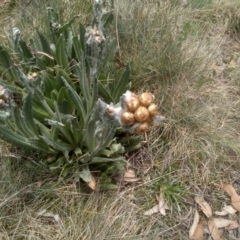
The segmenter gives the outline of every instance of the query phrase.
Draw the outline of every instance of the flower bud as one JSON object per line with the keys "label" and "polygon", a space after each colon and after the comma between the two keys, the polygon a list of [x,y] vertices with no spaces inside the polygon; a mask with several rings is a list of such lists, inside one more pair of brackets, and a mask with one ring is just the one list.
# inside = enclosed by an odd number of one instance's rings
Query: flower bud
{"label": "flower bud", "polygon": [[134,112],[134,116],[136,120],[136,121],[141,122],[146,122],[148,120],[149,116],[149,112],[147,108],[142,106],[141,106]]}
{"label": "flower bud", "polygon": [[123,111],[121,115],[121,122],[125,125],[130,125],[134,124],[135,120],[134,115],[133,113],[127,111]]}
{"label": "flower bud", "polygon": [[135,112],[135,111],[140,105],[138,98],[136,96],[132,96],[130,100],[125,102],[127,109],[131,112]]}
{"label": "flower bud", "polygon": [[145,122],[143,123],[135,129],[135,132],[139,134],[143,134],[148,130],[149,126],[147,122]]}
{"label": "flower bud", "polygon": [[144,93],[143,93],[139,96],[139,100],[141,105],[147,107],[153,102],[155,98],[153,94],[146,92]]}
{"label": "flower bud", "polygon": [[152,103],[148,106],[148,110],[151,116],[154,116],[158,114],[158,106],[156,104]]}

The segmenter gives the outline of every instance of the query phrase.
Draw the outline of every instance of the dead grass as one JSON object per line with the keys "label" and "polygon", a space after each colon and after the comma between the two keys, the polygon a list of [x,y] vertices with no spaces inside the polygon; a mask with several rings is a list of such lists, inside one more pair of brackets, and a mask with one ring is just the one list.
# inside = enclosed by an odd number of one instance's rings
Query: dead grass
{"label": "dead grass", "polygon": [[[130,163],[143,180],[141,184],[122,186],[119,190],[107,193],[79,193],[80,186],[71,181],[57,184],[55,179],[50,177],[46,169],[38,167],[30,171],[18,157],[9,157],[9,153],[18,156],[23,154],[4,144],[1,149],[6,149],[8,157],[3,157],[0,167],[1,181],[0,195],[2,207],[0,203],[0,235],[2,239],[179,239],[188,239],[188,233],[192,220],[194,211],[197,207],[193,200],[195,195],[202,193],[214,210],[218,210],[224,205],[229,203],[229,198],[219,189],[219,185],[226,182],[234,184],[240,194],[240,130],[239,78],[240,70],[240,42],[239,38],[240,30],[239,1],[216,0],[199,2],[195,0],[183,1],[125,1],[115,1],[116,16],[115,33],[117,33],[119,46],[118,61],[122,63],[132,60],[132,75],[135,91],[146,89],[154,92],[161,107],[161,112],[167,118],[164,123],[152,128],[146,138],[140,151],[129,156]],[[162,191],[172,207],[165,218],[159,215],[143,216],[144,211],[156,204],[155,195]],[[18,21],[19,26],[26,29],[33,20],[38,24],[41,17],[40,11],[38,20],[33,15],[34,9],[28,8],[32,21]],[[61,220],[57,223],[52,217],[43,217],[36,214],[45,209],[49,213],[58,214]],[[74,0],[66,5],[65,9],[71,18],[71,11],[78,12]],[[240,238],[240,234],[236,229],[231,236],[236,238]],[[82,17],[83,22],[88,22],[88,13]],[[229,233],[224,233],[224,239],[230,239]],[[35,160],[41,156],[33,156]],[[205,234],[206,240],[209,235]]]}

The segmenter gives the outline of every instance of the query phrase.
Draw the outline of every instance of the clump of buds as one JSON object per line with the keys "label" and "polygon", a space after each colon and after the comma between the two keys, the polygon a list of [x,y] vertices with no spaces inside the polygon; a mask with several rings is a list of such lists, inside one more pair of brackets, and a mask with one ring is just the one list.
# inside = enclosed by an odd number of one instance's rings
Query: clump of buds
{"label": "clump of buds", "polygon": [[157,105],[153,103],[155,98],[153,94],[147,92],[137,95],[129,91],[128,91],[120,98],[120,102],[114,106],[109,104],[106,109],[106,114],[108,118],[108,122],[111,118],[112,122],[116,122],[121,125],[124,131],[129,131],[130,133],[134,133],[143,134],[148,130],[150,126],[165,119],[164,117],[159,115],[159,109]]}
{"label": "clump of buds", "polygon": [[38,77],[38,73],[36,72],[32,72],[28,74],[28,78],[31,80],[33,80],[37,78]]}
{"label": "clump of buds", "polygon": [[150,124],[151,126],[156,120],[155,116],[156,117],[159,113],[159,109],[157,105],[152,102],[155,100],[155,96],[149,92],[145,92],[139,95],[137,95],[129,91],[127,91],[122,97],[122,104],[123,108],[127,108],[121,114],[121,120],[122,126],[126,129],[127,126],[132,125],[133,128],[135,133],[141,134],[145,133],[148,129]]}
{"label": "clump of buds", "polygon": [[0,107],[6,107],[10,101],[12,97],[12,93],[9,89],[5,89],[1,84],[0,87]]}
{"label": "clump of buds", "polygon": [[100,34],[100,32],[96,26],[94,26],[93,30],[93,34],[95,38],[96,41],[100,43],[104,40],[103,39],[101,35],[103,34]]}

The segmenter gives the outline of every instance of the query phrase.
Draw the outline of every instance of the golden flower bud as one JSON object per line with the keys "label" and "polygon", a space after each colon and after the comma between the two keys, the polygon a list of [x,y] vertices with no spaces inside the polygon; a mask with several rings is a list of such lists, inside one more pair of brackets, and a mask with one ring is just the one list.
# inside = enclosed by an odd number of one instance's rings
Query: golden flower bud
{"label": "golden flower bud", "polygon": [[132,96],[130,100],[126,102],[125,102],[127,109],[131,112],[135,112],[135,111],[140,105],[140,103],[137,97],[136,96]]}
{"label": "golden flower bud", "polygon": [[124,125],[130,125],[134,124],[135,120],[134,115],[133,113],[127,111],[123,111],[121,115],[121,120]]}
{"label": "golden flower bud", "polygon": [[156,104],[152,103],[148,106],[148,110],[151,116],[156,116],[158,113],[159,108],[158,107]]}
{"label": "golden flower bud", "polygon": [[147,107],[153,102],[155,97],[154,96],[153,94],[146,92],[144,93],[142,93],[139,97],[140,104],[146,107]]}
{"label": "golden flower bud", "polygon": [[149,116],[149,112],[147,108],[142,106],[141,106],[134,112],[134,116],[136,120],[136,121],[141,122],[146,122],[148,120]]}
{"label": "golden flower bud", "polygon": [[4,88],[1,84],[0,87],[0,94],[1,96],[3,89],[4,91]]}
{"label": "golden flower bud", "polygon": [[5,103],[3,99],[0,99],[0,106],[4,105],[4,103]]}
{"label": "golden flower bud", "polygon": [[145,123],[141,123],[141,125],[136,128],[135,131],[135,132],[139,134],[143,134],[148,130],[149,126],[147,122],[143,122]]}

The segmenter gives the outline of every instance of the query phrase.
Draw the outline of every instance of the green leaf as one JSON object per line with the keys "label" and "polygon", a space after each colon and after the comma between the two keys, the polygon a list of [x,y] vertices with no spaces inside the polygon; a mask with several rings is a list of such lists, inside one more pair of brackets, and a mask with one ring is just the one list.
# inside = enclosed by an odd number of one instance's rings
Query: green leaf
{"label": "green leaf", "polygon": [[124,92],[125,93],[127,89],[128,91],[129,85],[130,79],[129,81],[130,73],[130,66],[128,63],[120,79],[119,78],[116,84],[114,84],[114,89],[112,93],[113,99],[115,104],[116,103],[117,103]]}
{"label": "green leaf", "polygon": [[68,93],[71,98],[72,102],[73,102],[76,109],[80,117],[82,126],[85,126],[86,118],[87,118],[85,109],[81,98],[80,97],[69,84],[63,76],[62,79],[67,89]]}
{"label": "green leaf", "polygon": [[39,136],[42,135],[47,136],[45,137],[51,138],[51,134],[50,134],[51,132],[49,128],[47,127],[41,122],[35,119],[36,125],[39,129]]}
{"label": "green leaf", "polygon": [[83,135],[83,131],[80,128],[79,123],[77,119],[73,119],[75,120],[71,121],[70,125],[72,133],[76,146],[80,146],[78,145],[82,144]]}
{"label": "green leaf", "polygon": [[77,36],[74,36],[72,40],[73,41],[73,45],[75,52],[76,57],[79,63],[81,61],[83,52],[81,48],[81,45],[79,41]]}
{"label": "green leaf", "polygon": [[45,142],[47,144],[51,146],[55,149],[62,152],[68,152],[74,149],[74,147],[72,145],[64,143],[57,141],[55,141],[45,136],[41,136],[41,137]]}
{"label": "green leaf", "polygon": [[56,60],[57,64],[63,68],[64,69],[66,69],[68,66],[68,59],[67,54],[65,48],[65,44],[62,36],[60,36],[57,42],[56,47]]}
{"label": "green leaf", "polygon": [[110,24],[112,24],[114,18],[113,11],[109,11],[105,13],[102,15],[102,22],[104,29],[107,29],[108,28]]}
{"label": "green leaf", "polygon": [[28,96],[24,99],[23,110],[22,112],[23,116],[23,120],[26,126],[30,129],[34,136],[35,135],[37,137],[39,136],[36,126],[34,122],[32,111],[32,105],[31,96],[29,93]]}
{"label": "green leaf", "polygon": [[62,165],[64,164],[65,157],[63,156],[61,157],[59,157],[55,162],[50,164],[49,167],[51,171],[53,171],[59,169],[59,170],[62,169]]}
{"label": "green leaf", "polygon": [[49,153],[55,153],[55,150],[54,150],[50,148],[49,149],[49,145],[45,143],[42,139],[28,139],[28,141],[33,148],[38,150],[42,152]]}
{"label": "green leaf", "polygon": [[65,70],[61,69],[57,69],[57,73],[55,82],[56,81],[58,81],[63,83],[63,86],[65,86],[65,84],[63,82],[62,77],[64,77],[64,78],[73,89],[75,92],[76,90],[75,82],[73,82],[73,81],[69,75]]}
{"label": "green leaf", "polygon": [[83,166],[83,168],[81,172],[79,173],[79,177],[83,179],[83,181],[88,182],[92,181],[91,180],[91,175],[88,165],[84,165],[86,166]]}
{"label": "green leaf", "polygon": [[125,164],[128,162],[122,157],[112,158],[96,157],[92,157],[89,163],[89,164],[102,163],[112,162],[119,161]]}
{"label": "green leaf", "polygon": [[[47,39],[42,33],[37,30],[38,35],[41,43],[42,49],[43,52],[51,56],[53,55],[50,45]],[[48,67],[53,67],[54,65],[54,60],[53,60],[48,57],[45,56],[43,57]]]}
{"label": "green leaf", "polygon": [[110,93],[99,80],[98,83],[99,94],[103,97],[105,101],[109,103],[114,101],[113,100],[113,99]]}
{"label": "green leaf", "polygon": [[33,137],[35,136],[28,127],[21,113],[19,108],[17,107],[19,106],[15,106],[13,112],[15,123],[17,128],[16,130],[21,132],[25,137]]}
{"label": "green leaf", "polygon": [[19,78],[17,73],[14,67],[14,64],[11,58],[5,49],[1,46],[0,47],[0,66],[1,64],[4,68],[10,75],[15,81],[19,82]]}
{"label": "green leaf", "polygon": [[117,142],[113,143],[112,143],[110,147],[111,151],[116,154],[119,153],[124,153],[125,151],[124,147],[119,143],[115,143]]}
{"label": "green leaf", "polygon": [[66,51],[69,58],[72,59],[72,55],[73,41],[73,33],[71,29],[69,27],[67,31],[68,33],[68,35],[66,43]]}
{"label": "green leaf", "polygon": [[85,39],[85,35],[86,31],[83,25],[81,24],[80,23],[79,30],[80,34],[80,38],[81,48],[84,53],[86,52]]}
{"label": "green leaf", "polygon": [[62,87],[60,91],[59,92],[57,102],[59,107],[59,111],[64,114],[71,114],[74,108],[74,106],[69,95],[68,94],[66,87]]}
{"label": "green leaf", "polygon": [[43,52],[48,54],[51,55],[52,55],[52,51],[50,47],[50,45],[47,39],[41,32],[37,30],[38,35],[40,40]]}
{"label": "green leaf", "polygon": [[33,60],[35,58],[32,54],[25,41],[21,40],[20,39],[19,44],[23,53],[25,59],[31,59]]}
{"label": "green leaf", "polygon": [[51,95],[51,92],[53,89],[57,91],[61,91],[60,90],[64,85],[61,79],[60,78],[60,82],[59,79],[49,74],[45,71],[43,71],[42,75],[42,79],[44,83],[44,95],[48,97],[48,99]]}
{"label": "green leaf", "polygon": [[21,93],[21,94],[23,93],[23,89],[20,87],[19,87],[15,84],[8,81],[6,81],[2,79],[0,79],[0,83],[3,87],[8,89],[15,93]]}
{"label": "green leaf", "polygon": [[43,143],[38,140],[30,139],[29,139],[11,130],[5,126],[4,125],[0,125],[0,137],[7,142],[8,142],[17,146],[33,150],[37,150],[48,153],[51,153],[52,151],[49,147],[48,145],[41,144]]}
{"label": "green leaf", "polygon": [[74,22],[77,17],[80,17],[77,15],[75,16],[71,19],[65,24],[59,28],[56,32],[57,35],[59,35],[71,27],[72,23]]}
{"label": "green leaf", "polygon": [[131,152],[136,150],[140,148],[141,148],[141,144],[142,138],[141,136],[136,136],[138,137],[129,137],[124,139],[120,139],[119,142],[124,146],[125,152]]}
{"label": "green leaf", "polygon": [[40,122],[44,122],[46,118],[51,118],[51,116],[45,109],[39,101],[33,99],[32,104],[33,117],[39,121]]}

